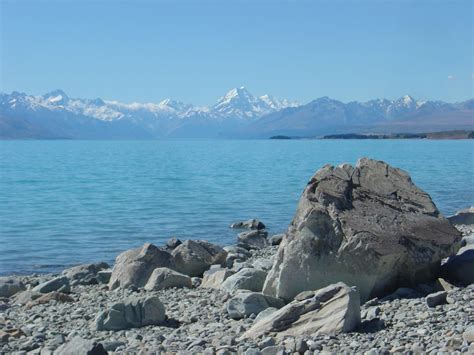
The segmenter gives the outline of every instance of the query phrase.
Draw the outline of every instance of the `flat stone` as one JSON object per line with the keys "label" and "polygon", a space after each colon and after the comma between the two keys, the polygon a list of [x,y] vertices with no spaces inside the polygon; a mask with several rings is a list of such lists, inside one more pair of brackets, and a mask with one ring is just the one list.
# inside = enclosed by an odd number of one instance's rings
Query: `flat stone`
{"label": "flat stone", "polygon": [[241,337],[241,340],[248,338],[256,338],[265,334],[274,334],[279,339],[290,336],[293,337],[326,334],[332,335],[351,331],[358,327],[361,321],[359,293],[355,290],[342,283],[337,283],[322,289],[315,292],[313,297],[299,301],[293,301],[272,314],[253,324],[251,328]]}
{"label": "flat stone", "polygon": [[54,352],[55,355],[60,355],[64,354],[73,355],[85,355],[83,354],[92,355],[106,355],[107,353],[102,344],[90,339],[84,339],[80,337],[75,337],[66,343],[57,348]]}
{"label": "flat stone", "polygon": [[58,291],[64,293],[69,293],[70,291],[70,286],[69,279],[65,276],[61,276],[63,277],[57,277],[51,280],[42,283],[33,288],[33,291],[41,293],[47,293],[55,291]]}

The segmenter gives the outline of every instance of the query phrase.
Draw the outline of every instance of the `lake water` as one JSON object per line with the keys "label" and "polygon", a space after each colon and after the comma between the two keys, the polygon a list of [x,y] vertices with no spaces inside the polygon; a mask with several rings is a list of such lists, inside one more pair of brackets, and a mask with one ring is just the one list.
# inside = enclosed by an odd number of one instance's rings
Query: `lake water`
{"label": "lake water", "polygon": [[235,243],[237,231],[227,228],[231,222],[254,217],[261,219],[272,233],[283,232],[291,220],[301,193],[312,174],[325,163],[354,163],[363,156],[384,160],[409,172],[414,182],[430,194],[441,211],[447,215],[474,204],[474,141],[380,140],[179,140],[169,141],[0,141],[0,274],[58,271],[66,266],[91,261],[112,261],[119,252],[149,242],[161,245],[170,237],[205,239],[222,244]]}

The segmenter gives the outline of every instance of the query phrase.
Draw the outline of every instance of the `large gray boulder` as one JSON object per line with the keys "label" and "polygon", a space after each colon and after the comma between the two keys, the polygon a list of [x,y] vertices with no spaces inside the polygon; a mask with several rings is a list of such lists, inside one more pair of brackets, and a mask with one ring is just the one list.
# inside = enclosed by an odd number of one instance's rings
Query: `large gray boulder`
{"label": "large gray boulder", "polygon": [[197,240],[187,240],[172,251],[176,265],[176,270],[191,277],[201,277],[206,270],[213,264],[225,265],[227,253],[222,247],[205,241]]}
{"label": "large gray boulder", "polygon": [[83,285],[95,284],[99,283],[98,278],[98,273],[101,271],[109,268],[108,264],[104,262],[99,263],[85,264],[80,265],[64,270],[62,274],[68,278],[72,286],[80,284]]}
{"label": "large gray boulder", "polygon": [[290,300],[301,291],[318,289],[339,281],[358,288],[362,301],[385,294],[402,286],[412,286],[435,279],[442,259],[455,253],[460,245],[461,235],[440,213],[427,193],[415,186],[406,172],[392,167],[383,162],[363,158],[358,161],[356,166],[344,165],[336,167],[326,165],[317,172],[309,182],[299,202],[295,216],[280,246],[274,263],[265,283],[263,292],[276,297]]}
{"label": "large gray boulder", "polygon": [[261,293],[253,292],[240,292],[233,297],[228,301],[226,305],[226,309],[231,319],[239,319],[247,317],[253,314],[257,315],[264,310],[271,307],[276,308],[280,308],[284,306],[284,302],[281,300]]}
{"label": "large gray boulder", "polygon": [[166,289],[175,287],[180,288],[186,287],[191,289],[192,285],[192,282],[190,277],[168,268],[156,268],[153,272],[144,288],[149,291]]}
{"label": "large gray boulder", "polygon": [[261,292],[267,275],[264,271],[252,268],[244,268],[236,273],[228,277],[222,284],[221,288],[225,290],[230,293],[233,293],[238,290],[247,290],[257,292]]}
{"label": "large gray boulder", "polygon": [[119,287],[126,288],[132,285],[139,287],[144,287],[155,268],[163,267],[174,268],[174,260],[172,256],[169,252],[160,249],[150,243],[146,243],[142,247],[125,251],[117,256],[115,264],[113,268],[109,283],[109,289],[114,289]]}
{"label": "large gray boulder", "polygon": [[0,277],[0,297],[4,297],[8,298],[26,289],[25,285],[18,278],[10,277]]}
{"label": "large gray boulder", "polygon": [[356,290],[340,282],[326,287],[320,290],[312,292],[307,292],[282,308],[255,322],[253,326],[243,335],[242,339],[249,338],[256,338],[269,333],[280,339],[287,337],[312,336],[320,334],[334,335],[340,333],[353,331],[361,322],[359,293]]}
{"label": "large gray boulder", "polygon": [[95,320],[96,330],[112,330],[112,331],[143,327],[149,325],[158,325],[164,321],[166,317],[165,313],[165,309],[158,297],[153,296],[139,298],[137,297],[131,297],[125,301],[114,304],[107,310],[100,313]]}

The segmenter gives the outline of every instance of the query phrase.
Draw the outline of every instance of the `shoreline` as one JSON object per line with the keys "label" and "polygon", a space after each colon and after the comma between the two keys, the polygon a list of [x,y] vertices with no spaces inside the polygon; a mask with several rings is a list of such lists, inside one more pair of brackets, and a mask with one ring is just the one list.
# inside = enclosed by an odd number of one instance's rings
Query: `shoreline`
{"label": "shoreline", "polygon": [[[237,320],[230,318],[226,306],[232,296],[224,290],[197,286],[150,291],[134,288],[109,290],[106,283],[70,286],[69,301],[52,300],[45,303],[26,298],[22,300],[23,305],[7,305],[0,303],[0,327],[10,324],[9,339],[8,343],[0,343],[0,354],[6,354],[12,351],[25,351],[29,354],[60,353],[73,349],[64,347],[70,344],[73,348],[88,349],[93,345],[86,341],[91,337],[109,353],[133,353],[146,352],[192,354],[257,354],[323,353],[339,353],[343,352],[372,354],[395,353],[427,353],[440,351],[471,351],[463,337],[472,319],[472,305],[474,301],[474,284],[466,287],[449,286],[447,305],[430,308],[426,306],[426,289],[400,289],[382,299],[374,299],[361,304],[362,323],[358,330],[333,336],[321,335],[308,338],[286,338],[277,342],[271,337],[241,340],[242,333],[251,328],[256,316],[252,315]],[[168,323],[161,326],[147,326],[119,331],[96,331],[90,326],[97,314],[116,302],[126,298],[142,295],[158,296],[166,308]],[[278,250],[278,245],[250,251],[251,256],[236,268],[248,266],[261,268],[267,271]],[[60,277],[65,273],[15,276],[25,283],[34,285]],[[474,225],[459,225],[458,228],[466,237],[474,232]],[[445,346],[441,347],[438,338],[441,334]]]}
{"label": "shoreline", "polygon": [[67,269],[60,274],[32,275],[0,278],[0,354],[83,354],[132,353],[231,355],[312,354],[360,353],[366,355],[407,353],[412,354],[448,352],[461,353],[474,352],[474,282],[472,272],[474,245],[474,207],[460,211],[448,219],[443,216],[426,193],[413,184],[408,174],[383,162],[362,158],[355,165],[323,166],[310,180],[300,198],[295,215],[285,234],[269,236],[264,223],[255,219],[234,223],[229,227],[239,229],[236,244],[224,247],[201,240],[182,240],[171,238],[160,248],[150,243],[119,253],[113,266],[105,263],[84,264]]}

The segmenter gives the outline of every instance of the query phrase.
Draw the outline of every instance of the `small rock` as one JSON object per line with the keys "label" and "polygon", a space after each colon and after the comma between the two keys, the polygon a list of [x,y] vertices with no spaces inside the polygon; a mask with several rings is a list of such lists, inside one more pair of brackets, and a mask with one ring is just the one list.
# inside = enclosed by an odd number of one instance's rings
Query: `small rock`
{"label": "small rock", "polygon": [[211,265],[219,264],[220,265],[224,265],[226,261],[227,253],[224,249],[217,245],[201,240],[187,240],[182,244],[175,248],[172,252],[176,265],[176,270],[179,272],[192,277],[196,276],[201,277],[205,271],[209,269]]}
{"label": "small rock", "polygon": [[49,293],[48,293],[41,296],[27,303],[25,307],[28,309],[36,305],[41,304],[46,304],[52,301],[60,302],[61,303],[70,302],[74,302],[74,299],[70,296],[66,294],[59,292],[54,291]]}
{"label": "small rock", "polygon": [[119,330],[142,327],[148,325],[157,325],[163,322],[165,318],[165,309],[163,305],[156,296],[152,296],[140,298],[134,296],[123,302],[117,303],[111,306],[111,308],[99,314],[95,321],[97,331],[98,330]]}
{"label": "small rock", "polygon": [[177,247],[182,244],[182,241],[176,237],[171,237],[173,238],[168,239],[166,243],[166,247],[168,250],[172,250],[176,248]]}
{"label": "small rock", "polygon": [[260,230],[255,230],[251,231],[245,232],[239,234],[238,237],[238,241],[259,249],[266,247],[268,244],[267,238],[268,234],[266,231]]}
{"label": "small rock", "polygon": [[282,242],[283,238],[287,235],[283,234],[277,234],[270,237],[269,240],[270,245],[275,246],[279,245]]}
{"label": "small rock", "polygon": [[83,285],[96,284],[98,283],[97,276],[98,272],[105,269],[109,268],[108,264],[104,262],[99,263],[87,264],[80,265],[64,270],[62,274],[68,278],[72,285],[75,285],[79,284]]}
{"label": "small rock", "polygon": [[112,272],[111,268],[107,270],[102,270],[97,273],[97,279],[98,283],[103,284],[108,284],[110,280]]}
{"label": "small rock", "polygon": [[426,299],[426,303],[428,306],[429,307],[435,307],[446,303],[447,292],[445,291],[438,291],[440,292],[433,293],[427,296]]}
{"label": "small rock", "polygon": [[107,353],[102,344],[94,341],[95,340],[84,339],[80,337],[75,337],[66,343],[61,346],[53,353],[59,355],[65,354],[72,355],[88,354],[86,355],[106,355]]}
{"label": "small rock", "polygon": [[203,278],[201,285],[201,287],[206,288],[212,288],[217,289],[221,287],[223,282],[229,277],[235,273],[235,272],[228,269],[220,268],[221,269],[213,270],[209,270],[204,273]]}
{"label": "small rock", "polygon": [[271,346],[264,348],[261,352],[262,355],[284,355],[286,354],[285,347],[281,346],[278,346],[274,345],[276,346]]}
{"label": "small rock", "polygon": [[474,325],[470,325],[464,332],[463,335],[463,339],[469,344],[474,343]]}
{"label": "small rock", "polygon": [[190,277],[168,268],[162,267],[164,268],[156,268],[152,273],[148,281],[144,287],[146,291],[160,290],[168,288],[176,287],[180,288],[184,287],[191,288],[192,286],[192,282]]}
{"label": "small rock", "polygon": [[222,289],[226,290],[227,292],[232,293],[239,289],[243,289],[256,292],[260,292],[262,290],[267,274],[267,273],[263,271],[250,268],[243,268],[238,272],[230,276],[224,281],[222,285]]}
{"label": "small rock", "polygon": [[271,307],[280,308],[284,306],[284,302],[278,299],[258,293],[254,292],[243,292],[238,294],[228,301],[227,306],[227,311],[229,315],[232,319],[239,319],[243,318],[248,317],[252,314],[256,315],[267,308]]}
{"label": "small rock", "polygon": [[16,278],[10,277],[0,277],[0,297],[4,297],[8,298],[12,296],[21,291],[25,290],[25,286],[21,281]]}
{"label": "small rock", "polygon": [[0,330],[0,344],[2,344],[7,343],[10,336],[10,334],[4,331]]}

